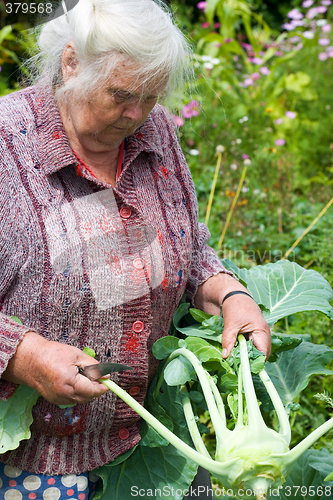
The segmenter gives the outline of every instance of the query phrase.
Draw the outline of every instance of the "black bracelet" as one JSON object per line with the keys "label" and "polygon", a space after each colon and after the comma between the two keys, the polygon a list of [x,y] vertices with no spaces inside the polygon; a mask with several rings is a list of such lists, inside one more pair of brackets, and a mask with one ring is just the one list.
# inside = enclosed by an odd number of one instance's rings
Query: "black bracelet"
{"label": "black bracelet", "polygon": [[223,299],[221,305],[222,306],[225,301],[225,300],[234,295],[239,294],[244,294],[250,297],[254,300],[252,296],[248,293],[244,291],[238,290],[234,291],[232,291],[227,294],[226,295]]}

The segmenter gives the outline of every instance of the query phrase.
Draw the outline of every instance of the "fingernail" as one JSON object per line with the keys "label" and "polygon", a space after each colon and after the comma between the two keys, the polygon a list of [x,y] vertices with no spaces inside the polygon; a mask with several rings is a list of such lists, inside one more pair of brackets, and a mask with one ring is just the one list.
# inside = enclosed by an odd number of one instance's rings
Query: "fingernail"
{"label": "fingernail", "polygon": [[223,348],[222,353],[222,357],[225,358],[227,357],[228,352],[226,348]]}

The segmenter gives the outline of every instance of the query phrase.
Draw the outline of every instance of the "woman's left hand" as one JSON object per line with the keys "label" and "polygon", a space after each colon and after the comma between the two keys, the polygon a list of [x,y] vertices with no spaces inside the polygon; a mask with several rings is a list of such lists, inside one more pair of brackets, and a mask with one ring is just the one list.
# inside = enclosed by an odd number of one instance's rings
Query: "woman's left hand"
{"label": "woman's left hand", "polygon": [[249,334],[249,338],[253,339],[253,342],[256,348],[264,353],[268,360],[271,351],[270,330],[268,325],[265,320],[259,307],[252,298],[244,294],[238,294],[230,297],[222,304],[222,313],[224,321],[224,328],[222,336],[222,355],[225,359],[229,355],[237,339],[238,334]]}
{"label": "woman's left hand", "polygon": [[[210,314],[216,315],[220,314],[220,305],[223,301],[222,309],[222,313],[224,321],[224,328],[222,336],[222,355],[224,358],[228,357],[237,339],[238,334],[247,333],[252,340],[256,348],[264,353],[268,360],[271,350],[271,339],[269,327],[265,320],[259,307],[253,299],[248,294],[247,290],[243,285],[230,275],[222,273],[213,276],[199,286],[195,299],[195,306],[200,309]],[[247,294],[236,294],[229,297],[223,302],[227,294],[235,290],[244,292]]]}

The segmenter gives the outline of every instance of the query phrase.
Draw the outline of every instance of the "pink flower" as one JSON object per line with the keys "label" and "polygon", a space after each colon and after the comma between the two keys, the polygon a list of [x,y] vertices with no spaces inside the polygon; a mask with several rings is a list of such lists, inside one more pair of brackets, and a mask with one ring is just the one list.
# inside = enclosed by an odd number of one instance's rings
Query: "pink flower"
{"label": "pink flower", "polygon": [[252,62],[255,64],[260,65],[263,63],[262,59],[258,57],[254,57]]}
{"label": "pink flower", "polygon": [[206,10],[205,9],[207,5],[207,2],[205,1],[200,1],[197,5],[198,8],[202,10]]}
{"label": "pink flower", "polygon": [[328,57],[333,58],[333,50],[331,50],[327,52]]}
{"label": "pink flower", "polygon": [[331,31],[331,25],[329,24],[325,24],[327,25],[322,26],[322,31],[326,33]]}
{"label": "pink flower", "polygon": [[218,22],[214,24],[214,28],[216,29],[220,28],[220,23]]}
{"label": "pink flower", "polygon": [[322,0],[321,4],[325,6],[328,6],[332,4],[332,1],[330,0]]}
{"label": "pink flower", "polygon": [[286,23],[281,26],[286,30],[291,31],[294,29],[294,25],[291,23]]}
{"label": "pink flower", "polygon": [[319,45],[324,46],[328,46],[330,42],[331,41],[327,38],[320,38],[318,41]]}
{"label": "pink flower", "polygon": [[291,119],[295,119],[297,115],[297,113],[292,111],[286,111],[285,113],[286,117],[290,118]]}
{"label": "pink flower", "polygon": [[195,143],[194,142],[192,139],[188,139],[187,142],[187,144],[191,147],[193,147]]}
{"label": "pink flower", "polygon": [[305,16],[296,8],[292,10],[287,14],[288,17],[292,19],[299,20],[303,18]]}
{"label": "pink flower", "polygon": [[244,160],[249,159],[249,155],[245,154],[242,154],[242,159]]}
{"label": "pink flower", "polygon": [[212,126],[212,128],[215,128],[213,129],[217,128],[217,124],[215,123],[213,123]]}
{"label": "pink flower", "polygon": [[208,21],[201,24],[202,29],[203,28],[207,28],[211,25],[210,24]]}
{"label": "pink flower", "polygon": [[252,78],[246,78],[244,81],[244,86],[247,87],[253,85],[254,82],[253,82]]}
{"label": "pink flower", "polygon": [[179,116],[174,115],[172,118],[173,118],[173,121],[176,126],[179,127],[183,126],[184,124],[185,123],[183,118]]}
{"label": "pink flower", "polygon": [[302,4],[302,5],[303,8],[307,8],[312,7],[310,6],[314,3],[313,0],[304,0]]}
{"label": "pink flower", "polygon": [[257,72],[256,72],[252,74],[251,77],[253,81],[257,81],[260,77],[260,74]]}
{"label": "pink flower", "polygon": [[191,102],[185,105],[182,110],[182,113],[185,118],[191,118],[194,116],[198,116],[200,108],[200,106],[198,102],[196,101],[191,101]]}
{"label": "pink flower", "polygon": [[275,120],[274,123],[278,125],[282,124],[283,122],[283,118],[279,118]]}
{"label": "pink flower", "polygon": [[327,11],[327,7],[323,6],[319,6],[318,8],[317,6],[317,12],[321,14],[323,14]]}
{"label": "pink flower", "polygon": [[275,143],[277,146],[281,146],[285,145],[285,140],[283,139],[277,139],[275,142]]}
{"label": "pink flower", "polygon": [[319,8],[316,7],[312,7],[314,8],[309,9],[308,14],[307,12],[306,16],[308,19],[312,19],[319,13],[317,9]]}
{"label": "pink flower", "polygon": [[262,66],[259,70],[262,74],[266,76],[270,74],[270,69],[269,71],[268,67],[264,66]]}
{"label": "pink flower", "polygon": [[318,56],[319,60],[323,61],[327,60],[328,56],[329,55],[325,52],[321,52]]}

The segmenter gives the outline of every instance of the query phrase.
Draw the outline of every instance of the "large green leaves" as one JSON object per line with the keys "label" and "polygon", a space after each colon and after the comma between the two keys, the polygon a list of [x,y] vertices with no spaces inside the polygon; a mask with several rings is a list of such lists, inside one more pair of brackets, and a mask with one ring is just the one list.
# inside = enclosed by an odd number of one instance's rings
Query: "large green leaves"
{"label": "large green leaves", "polygon": [[317,272],[312,270],[307,270],[295,263],[287,260],[281,260],[273,264],[268,264],[254,267],[249,270],[239,268],[229,260],[224,260],[223,262],[226,268],[234,272],[246,285],[249,292],[258,304],[262,304],[267,309],[263,313],[267,322],[271,325],[275,323],[282,318],[303,311],[320,311],[333,319],[333,309],[329,302],[333,299],[333,292],[331,287],[327,281]]}
{"label": "large green leaves", "polygon": [[25,385],[21,385],[16,390],[12,396],[6,400],[0,400],[0,454],[2,454],[9,450],[12,450],[18,447],[21,440],[25,439],[29,439],[31,435],[30,428],[33,419],[32,416],[32,409],[40,395],[37,391]]}
{"label": "large green leaves", "polygon": [[[133,496],[137,496],[143,499],[155,498],[181,500],[184,492],[192,482],[197,471],[198,465],[187,458],[175,448],[163,440],[151,427],[144,423],[142,430],[143,439],[134,451],[123,462],[116,461],[99,469],[95,472],[102,477],[104,489],[99,491],[94,499],[111,500],[132,500]],[[184,415],[178,388],[168,386],[164,382],[154,401],[153,396],[156,385],[156,376],[149,390],[145,407],[157,418],[162,418],[164,424],[168,426],[183,441],[192,446],[192,443]]]}
{"label": "large green leaves", "polygon": [[290,500],[291,498],[301,500],[332,500],[333,496],[333,481],[328,482],[324,482],[325,477],[333,467],[333,456],[325,449],[318,450],[310,449],[303,454],[296,462],[291,473],[288,477],[284,485],[278,489],[272,488],[271,494],[267,497],[271,500],[278,498],[281,500]]}
{"label": "large green leaves", "polygon": [[326,366],[333,358],[333,350],[324,345],[317,345],[304,341],[294,349],[283,352],[279,354],[278,359],[275,363],[267,363],[266,370],[277,390],[281,399],[285,405],[291,404],[297,396],[308,384],[310,378],[314,375],[332,375],[333,371],[326,368]]}

